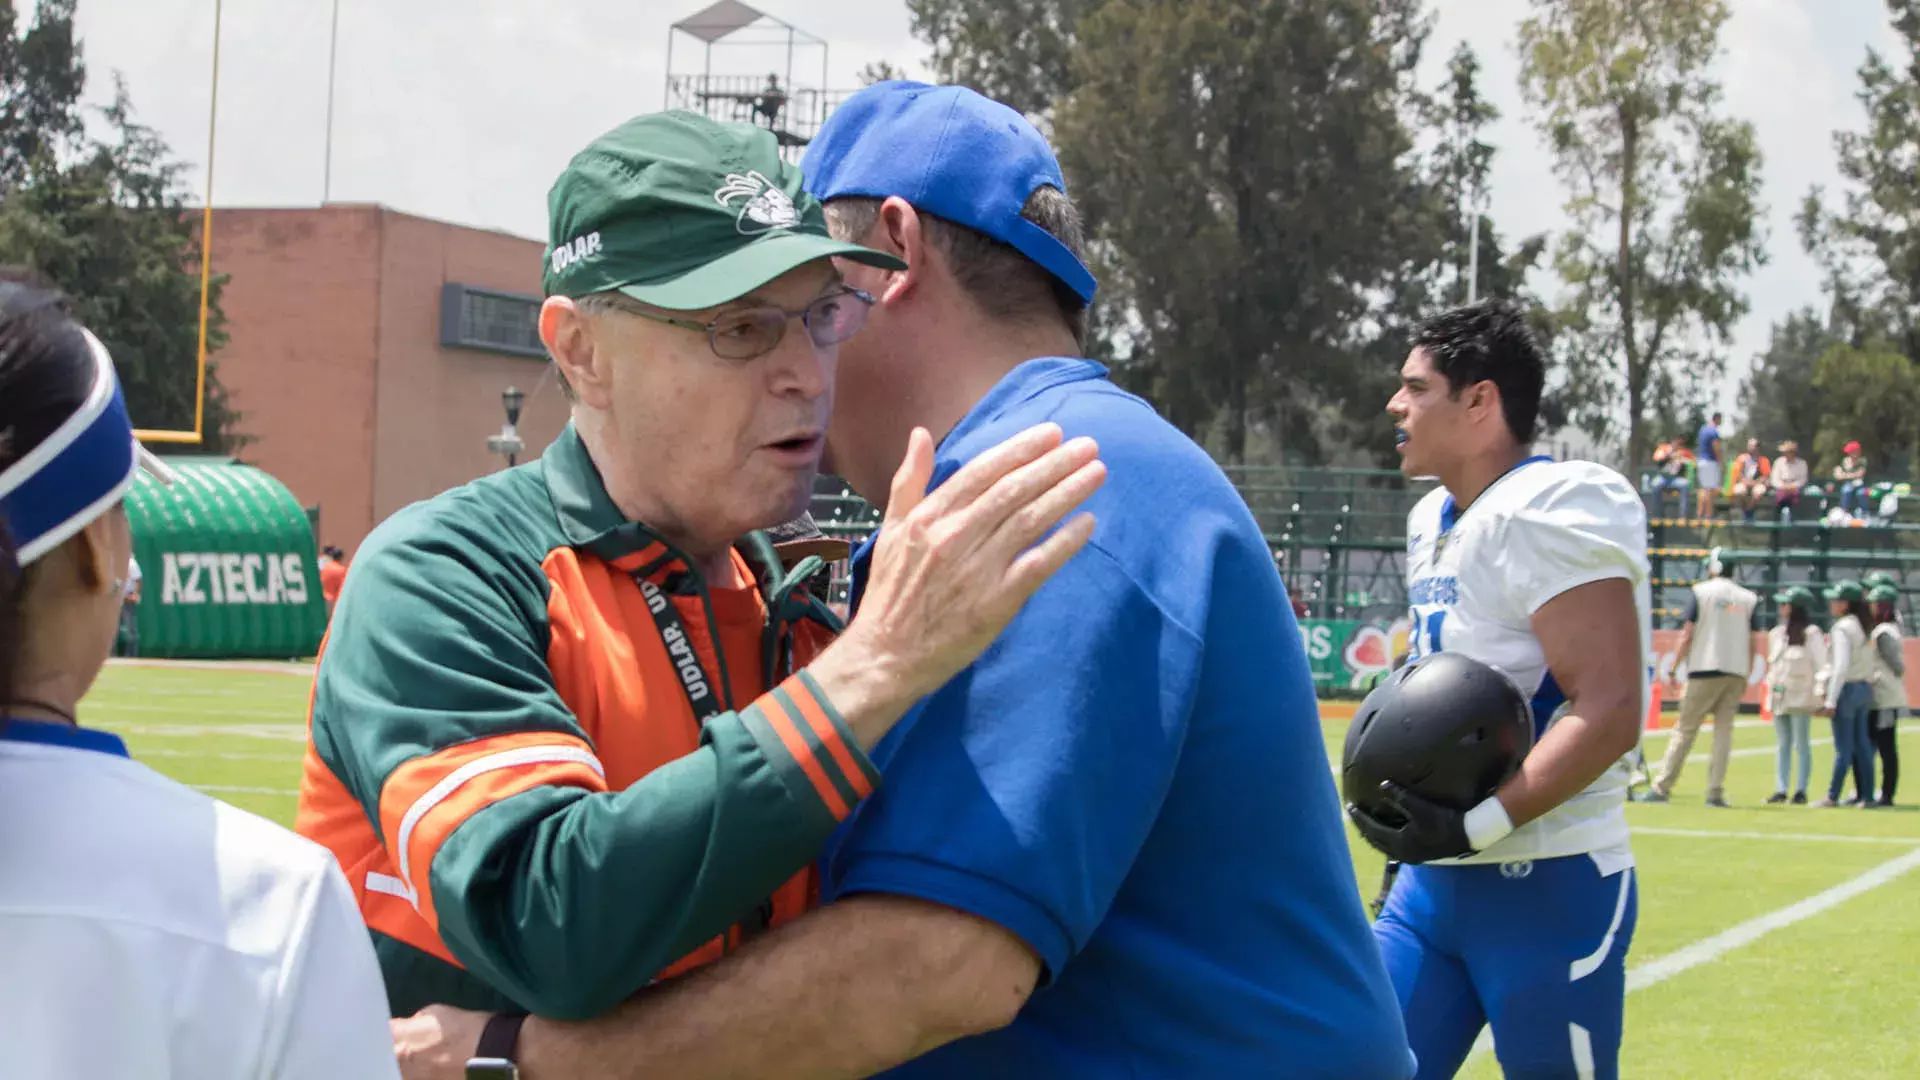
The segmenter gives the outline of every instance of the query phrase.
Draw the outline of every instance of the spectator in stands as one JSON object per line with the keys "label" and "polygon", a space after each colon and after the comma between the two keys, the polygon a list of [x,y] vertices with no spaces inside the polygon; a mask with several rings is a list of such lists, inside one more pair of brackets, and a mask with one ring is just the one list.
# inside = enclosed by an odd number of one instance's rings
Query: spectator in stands
{"label": "spectator in stands", "polygon": [[1677,662],[1686,665],[1687,675],[1678,721],[1660,771],[1644,801],[1652,803],[1667,803],[1704,718],[1713,716],[1713,736],[1705,803],[1711,807],[1725,807],[1724,782],[1732,748],[1733,722],[1745,690],[1752,657],[1752,615],[1759,597],[1730,579],[1732,561],[1717,547],[1708,554],[1705,579],[1692,586],[1686,602],[1683,629],[1676,650]]}
{"label": "spectator in stands", "polygon": [[1897,785],[1899,767],[1896,734],[1897,721],[1908,703],[1904,685],[1904,648],[1897,621],[1899,590],[1890,584],[1879,584],[1867,593],[1872,621],[1874,707],[1869,720],[1869,749],[1870,777],[1872,756],[1877,754],[1880,761],[1881,785],[1878,799],[1867,802],[1868,806],[1891,807]]}
{"label": "spectator in stands", "polygon": [[1653,516],[1660,517],[1665,493],[1670,490],[1676,492],[1679,498],[1679,516],[1685,518],[1687,511],[1687,496],[1693,481],[1693,462],[1691,454],[1686,450],[1683,437],[1679,435],[1672,435],[1667,442],[1654,448],[1652,461],[1659,471],[1650,484],[1650,490],[1654,497]]}
{"label": "spectator in stands", "polygon": [[1832,475],[1838,491],[1838,506],[1856,517],[1865,518],[1868,510],[1865,481],[1866,461],[1861,452],[1861,444],[1855,440],[1844,445],[1842,462],[1834,468]]}
{"label": "spectator in stands", "polygon": [[[1823,592],[1834,620],[1829,636],[1831,647],[1829,661],[1824,673],[1825,695],[1821,715],[1831,718],[1835,758],[1828,795],[1817,806],[1826,807],[1862,805],[1874,799],[1873,761],[1868,744],[1868,717],[1873,701],[1871,678],[1873,660],[1867,638],[1867,627],[1871,619],[1862,587],[1857,581],[1843,580]],[[1856,796],[1842,803],[1841,796],[1849,771],[1855,779]]]}
{"label": "spectator in stands", "polygon": [[[1812,714],[1821,707],[1818,678],[1828,659],[1825,634],[1810,620],[1816,603],[1812,591],[1802,586],[1794,586],[1774,595],[1780,617],[1768,636],[1769,694],[1777,740],[1776,767],[1776,792],[1766,800],[1770,804],[1805,805],[1811,773],[1810,728]],[[1796,752],[1798,761],[1789,799],[1789,776]]]}
{"label": "spectator in stands", "polygon": [[1760,452],[1758,438],[1749,438],[1744,452],[1734,459],[1728,473],[1727,491],[1734,506],[1739,509],[1745,522],[1751,524],[1754,520],[1756,507],[1768,490],[1772,463]]}
{"label": "spectator in stands", "polygon": [[1696,460],[1696,519],[1711,520],[1715,513],[1715,497],[1722,483],[1723,448],[1719,428],[1723,415],[1717,412],[1699,430],[1697,437]]}
{"label": "spectator in stands", "polygon": [[1802,491],[1810,478],[1810,468],[1806,460],[1798,456],[1798,444],[1791,439],[1778,444],[1779,456],[1773,463],[1770,480],[1774,493],[1775,505],[1782,520],[1790,522],[1798,506]]}

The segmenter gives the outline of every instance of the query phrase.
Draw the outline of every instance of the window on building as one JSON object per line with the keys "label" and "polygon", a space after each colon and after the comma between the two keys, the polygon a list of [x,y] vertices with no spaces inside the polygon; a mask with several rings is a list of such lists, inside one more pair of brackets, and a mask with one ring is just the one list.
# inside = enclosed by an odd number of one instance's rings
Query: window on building
{"label": "window on building", "polygon": [[442,291],[441,344],[446,346],[541,358],[547,355],[538,335],[538,317],[541,301],[538,297],[477,288],[457,283],[446,283]]}

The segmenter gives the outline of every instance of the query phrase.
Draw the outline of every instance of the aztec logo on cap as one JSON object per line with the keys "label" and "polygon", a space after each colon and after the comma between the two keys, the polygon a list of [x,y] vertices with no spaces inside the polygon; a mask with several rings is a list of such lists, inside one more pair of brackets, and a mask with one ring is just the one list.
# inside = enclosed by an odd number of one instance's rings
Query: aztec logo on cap
{"label": "aztec logo on cap", "polygon": [[553,274],[558,275],[571,266],[599,252],[602,248],[601,234],[596,231],[561,245],[554,250],[551,257],[551,270]]}
{"label": "aztec logo on cap", "polygon": [[[748,235],[773,229],[790,227],[798,223],[800,216],[790,196],[774,185],[758,171],[750,171],[744,174],[728,174],[726,184],[713,194],[720,205],[731,207],[735,200],[743,200],[736,222],[737,231]],[[749,222],[759,227],[750,227]]]}

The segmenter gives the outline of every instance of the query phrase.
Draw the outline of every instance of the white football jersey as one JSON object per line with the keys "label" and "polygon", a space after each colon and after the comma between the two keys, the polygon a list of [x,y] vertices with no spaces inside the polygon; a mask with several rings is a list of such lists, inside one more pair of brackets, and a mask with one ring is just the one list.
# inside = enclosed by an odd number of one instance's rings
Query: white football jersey
{"label": "white football jersey", "polygon": [[126,758],[92,750],[0,739],[0,1039],[0,1076],[10,1080],[140,1078],[144,1080],[398,1080],[383,983],[373,948],[343,873],[328,850],[261,818],[193,791]]}
{"label": "white football jersey", "polygon": [[[1411,618],[1409,660],[1438,651],[1460,652],[1506,673],[1532,701],[1537,739],[1559,717],[1565,698],[1553,677],[1529,620],[1538,609],[1563,592],[1596,581],[1622,577],[1633,585],[1644,659],[1651,656],[1651,609],[1644,506],[1630,485],[1617,473],[1594,463],[1530,458],[1486,489],[1466,510],[1458,512],[1444,488],[1428,493],[1409,514],[1407,573]],[[1606,874],[1631,863],[1624,804],[1631,770],[1624,757],[1588,788],[1481,853],[1448,862],[1487,863],[1593,853]],[[1642,680],[1640,699],[1643,715],[1648,683]]]}

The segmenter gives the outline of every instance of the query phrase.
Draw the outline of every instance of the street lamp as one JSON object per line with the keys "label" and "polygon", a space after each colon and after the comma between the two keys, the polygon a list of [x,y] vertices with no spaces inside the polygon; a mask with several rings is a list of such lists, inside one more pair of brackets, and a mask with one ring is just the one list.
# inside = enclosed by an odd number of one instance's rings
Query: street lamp
{"label": "street lamp", "polygon": [[525,444],[517,432],[517,426],[525,396],[524,392],[513,386],[509,386],[502,393],[502,402],[507,417],[500,434],[487,438],[489,451],[506,456],[508,468],[517,464],[517,456]]}

